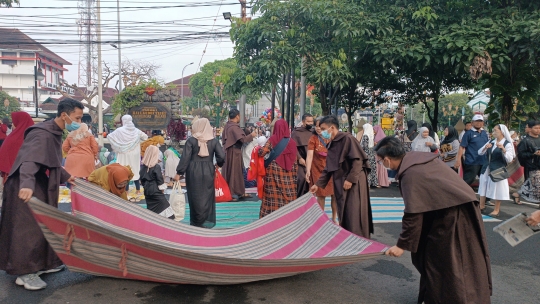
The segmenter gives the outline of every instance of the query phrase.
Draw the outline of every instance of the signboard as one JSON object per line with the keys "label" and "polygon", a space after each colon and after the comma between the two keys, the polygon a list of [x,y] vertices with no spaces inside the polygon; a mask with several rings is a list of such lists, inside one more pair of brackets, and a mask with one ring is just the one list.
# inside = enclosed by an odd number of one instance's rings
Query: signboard
{"label": "signboard", "polygon": [[133,122],[138,129],[145,130],[159,130],[166,129],[171,119],[171,115],[170,104],[161,103],[157,103],[143,102],[140,106],[134,107],[129,110],[129,114],[133,117]]}

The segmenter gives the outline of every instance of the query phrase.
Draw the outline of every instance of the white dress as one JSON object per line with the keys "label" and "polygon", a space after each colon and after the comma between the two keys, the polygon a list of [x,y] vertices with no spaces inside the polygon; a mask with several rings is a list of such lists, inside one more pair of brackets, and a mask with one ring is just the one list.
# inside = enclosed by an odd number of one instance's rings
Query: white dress
{"label": "white dress", "polygon": [[176,174],[177,174],[176,169],[180,161],[180,158],[174,152],[169,149],[167,149],[164,153],[165,159],[166,157],[165,166],[165,178],[170,178],[168,179],[174,178]]}
{"label": "white dress", "polygon": [[[489,176],[490,171],[488,167],[484,174],[480,175],[480,179],[478,193],[479,195],[495,200],[510,200],[508,179],[503,180],[498,182],[493,182]],[[514,159],[515,155],[514,147],[512,143],[508,143],[505,147],[506,152],[504,156],[508,164]],[[484,151],[484,147],[488,144],[494,141],[490,141],[478,150],[478,154],[483,156],[488,150]],[[505,140],[503,139],[497,143],[503,145]],[[496,146],[496,145],[492,145],[492,153]]]}
{"label": "white dress", "polygon": [[[134,175],[132,180],[139,180],[140,178],[139,174],[141,163],[141,150],[140,146],[141,142],[143,142],[149,138],[144,132],[140,131],[139,138],[139,142],[132,147],[129,151],[123,152],[117,152],[117,163],[121,164],[121,165],[125,166],[129,165]],[[113,146],[113,150],[115,150],[113,145],[110,146]]]}

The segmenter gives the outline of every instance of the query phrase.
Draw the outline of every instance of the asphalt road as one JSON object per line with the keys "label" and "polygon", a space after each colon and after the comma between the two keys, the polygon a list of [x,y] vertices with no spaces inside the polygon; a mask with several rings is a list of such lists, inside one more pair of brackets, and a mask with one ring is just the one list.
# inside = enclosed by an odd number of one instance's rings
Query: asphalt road
{"label": "asphalt road", "polygon": [[[16,277],[0,272],[0,303],[194,303],[222,304],[229,303],[406,303],[416,303],[419,281],[419,275],[411,263],[409,253],[405,253],[401,258],[391,258],[383,257],[351,265],[328,269],[281,279],[229,286],[170,285],[98,277],[66,271],[41,276],[49,285],[44,291],[27,291],[13,283]],[[499,236],[491,230],[498,223],[485,223],[492,263],[493,289],[492,303],[540,303],[540,236],[536,236],[515,247],[511,247]],[[394,245],[401,229],[401,223],[376,224],[373,239],[389,245]],[[503,202],[501,219],[508,218],[520,212],[530,212],[536,209],[526,205],[517,206],[509,202]],[[400,195],[397,187],[372,190],[372,196],[395,197]]]}

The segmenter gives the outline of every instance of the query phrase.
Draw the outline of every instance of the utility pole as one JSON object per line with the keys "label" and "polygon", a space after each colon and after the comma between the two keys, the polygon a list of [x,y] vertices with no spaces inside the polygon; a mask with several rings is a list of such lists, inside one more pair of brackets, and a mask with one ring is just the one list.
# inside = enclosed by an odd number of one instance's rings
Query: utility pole
{"label": "utility pole", "polygon": [[305,114],[306,100],[306,77],[304,73],[304,71],[305,57],[302,57],[301,66],[301,71],[300,90],[300,117],[301,117]]}
{"label": "utility pole", "polygon": [[286,115],[284,112],[284,115],[288,124],[291,125],[290,122],[290,114],[291,108],[290,110],[291,102],[291,74],[288,74],[287,77],[287,101],[286,106],[287,104],[287,110]]}
{"label": "utility pole", "polygon": [[276,104],[276,85],[274,85],[272,89],[271,102],[271,120],[272,122],[275,118],[275,109],[274,111]]}
{"label": "utility pole", "polygon": [[282,114],[282,118],[285,118],[285,96],[286,74],[283,74],[282,78],[281,89],[281,101],[280,110]]}
{"label": "utility pole", "polygon": [[291,85],[291,110],[289,114],[290,117],[291,127],[294,128],[295,116],[294,117],[295,107],[295,83],[296,85],[295,76],[295,68],[292,68],[291,71],[292,76]]}
{"label": "utility pole", "polygon": [[101,30],[100,7],[100,0],[97,0],[97,34],[98,66],[98,77],[97,81],[98,91],[98,141],[99,145],[103,146],[103,107],[102,100],[103,96],[102,85],[102,65],[101,42]]}
{"label": "utility pole", "polygon": [[122,70],[121,51],[120,31],[120,15],[119,4],[119,0],[117,0],[117,17],[118,29],[117,27],[118,35],[118,40],[117,44],[118,50],[118,60],[119,70],[118,74],[119,80],[119,93],[121,92],[123,88],[122,85],[123,85],[122,81]]}

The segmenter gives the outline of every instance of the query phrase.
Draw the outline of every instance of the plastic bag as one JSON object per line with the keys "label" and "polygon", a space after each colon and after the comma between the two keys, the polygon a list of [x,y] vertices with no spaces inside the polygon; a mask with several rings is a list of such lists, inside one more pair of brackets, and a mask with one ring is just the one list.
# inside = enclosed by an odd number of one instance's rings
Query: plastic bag
{"label": "plastic bag", "polygon": [[179,181],[175,181],[173,185],[172,191],[170,195],[169,201],[170,205],[174,212],[175,218],[176,221],[180,221],[184,219],[185,215],[186,202],[185,201],[185,195],[183,192]]}
{"label": "plastic bag", "polygon": [[232,196],[230,192],[230,190],[227,183],[217,168],[216,167],[215,178],[215,194],[216,202],[227,202],[232,201]]}

